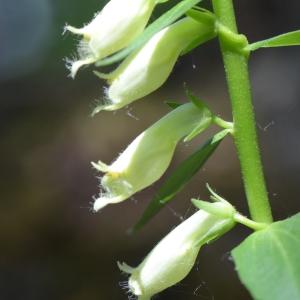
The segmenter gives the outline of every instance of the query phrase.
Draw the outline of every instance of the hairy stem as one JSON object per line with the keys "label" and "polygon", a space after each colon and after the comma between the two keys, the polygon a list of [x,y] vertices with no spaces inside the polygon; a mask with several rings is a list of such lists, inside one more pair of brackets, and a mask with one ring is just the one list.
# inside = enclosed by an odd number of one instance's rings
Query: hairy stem
{"label": "hairy stem", "polygon": [[[272,216],[266,188],[260,155],[257,139],[256,127],[251,95],[248,68],[248,62],[247,55],[240,50],[238,44],[235,46],[232,41],[227,39],[226,36],[220,34],[219,37],[224,64],[231,103],[234,123],[234,138],[240,162],[244,185],[251,216],[254,221],[268,223],[272,222]],[[212,0],[215,13],[219,22],[230,31],[237,36],[237,29],[232,0]]]}

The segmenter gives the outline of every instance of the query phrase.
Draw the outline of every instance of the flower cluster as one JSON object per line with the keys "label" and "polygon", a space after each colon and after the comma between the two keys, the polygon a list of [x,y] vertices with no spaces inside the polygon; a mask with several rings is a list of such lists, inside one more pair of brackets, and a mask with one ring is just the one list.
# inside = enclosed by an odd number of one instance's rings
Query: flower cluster
{"label": "flower cluster", "polygon": [[[177,144],[184,138],[193,136],[205,129],[212,123],[214,117],[205,105],[193,102],[179,106],[136,137],[114,162],[108,165],[100,161],[92,164],[100,172],[105,173],[101,180],[101,193],[94,203],[94,211],[98,211],[108,204],[124,201],[139,191],[151,185],[161,177],[168,167],[171,161]],[[113,71],[107,74],[94,72],[99,78],[106,79],[109,85],[103,103],[96,108],[94,113],[104,110],[110,111],[119,109],[151,93],[160,87],[168,78],[179,56],[192,46],[196,42],[214,33],[214,27],[210,24],[187,16],[167,26],[155,34],[142,46],[134,51]],[[141,300],[150,299],[153,295],[182,280],[190,271],[202,245],[220,236],[234,225],[234,209],[228,202],[211,204],[209,209],[201,209],[177,227],[163,239],[157,245],[137,268],[132,268],[123,263],[119,265],[120,269],[131,274],[128,283],[130,291]],[[79,29],[71,26],[65,27],[68,31],[82,36],[78,49],[79,59],[71,63],[71,76],[75,76],[80,67],[99,62],[104,58],[126,47],[133,41],[142,34],[156,5],[164,0],[111,0],[95,17],[90,23]],[[223,213],[214,213],[220,209]]]}
{"label": "flower cluster", "polygon": [[[102,110],[117,110],[149,94],[159,88],[168,78],[180,54],[195,41],[207,36],[214,30],[211,24],[203,23],[196,21],[190,17],[186,17],[157,32],[148,42],[128,56],[115,70],[108,74],[95,71],[95,74],[101,78],[106,79],[109,86],[106,90],[106,94],[102,104],[101,104],[93,111],[96,113]],[[147,23],[156,4],[167,1],[165,0],[111,0],[95,17],[91,22],[82,28],[78,29],[71,26],[66,26],[66,30],[84,37],[79,43],[78,50],[79,59],[70,62],[71,77],[75,77],[78,69],[85,65],[93,64],[127,46],[137,37],[142,33]]]}

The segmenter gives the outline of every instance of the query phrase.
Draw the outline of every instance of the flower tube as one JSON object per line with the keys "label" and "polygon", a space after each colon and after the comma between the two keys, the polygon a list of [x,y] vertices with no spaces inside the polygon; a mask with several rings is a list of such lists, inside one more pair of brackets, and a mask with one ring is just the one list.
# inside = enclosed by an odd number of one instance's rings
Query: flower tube
{"label": "flower tube", "polygon": [[167,79],[171,72],[181,52],[195,40],[202,36],[207,36],[212,30],[212,26],[200,23],[191,18],[187,17],[164,29],[153,36],[144,46],[127,57],[119,66],[116,70],[109,74],[103,74],[95,72],[99,77],[107,79],[110,85],[106,92],[106,97],[104,105],[100,105],[95,109],[94,113],[104,110],[115,110],[123,107],[134,101],[139,99],[158,89]]}
{"label": "flower tube", "polygon": [[111,165],[107,165],[101,162],[93,163],[94,167],[105,174],[101,181],[101,186],[103,191],[99,198],[94,201],[94,210],[97,211],[108,204],[121,202],[137,192],[152,184],[161,177],[169,165],[178,142],[192,131],[196,126],[203,125],[203,130],[209,126],[211,121],[211,115],[208,109],[204,105],[202,109],[197,107],[192,103],[187,103],[172,111],[139,135]]}
{"label": "flower tube", "polygon": [[78,69],[84,65],[93,63],[125,47],[139,35],[144,29],[156,4],[165,1],[153,0],[110,0],[105,6],[95,17],[91,22],[82,28],[76,28],[68,25],[65,29],[75,34],[82,35],[83,38],[78,47],[79,60],[75,61],[71,63],[71,76],[75,78]]}
{"label": "flower tube", "polygon": [[128,281],[128,286],[130,290],[134,295],[138,296],[138,300],[149,300],[152,296],[177,283],[187,276],[194,264],[201,246],[219,237],[232,228],[235,224],[234,217],[235,209],[228,203],[216,203],[210,204],[213,209],[224,210],[223,217],[209,213],[201,209],[179,225],[160,241],[146,257],[142,263],[137,268],[132,268],[125,264],[118,263],[119,268],[123,271],[131,275]]}

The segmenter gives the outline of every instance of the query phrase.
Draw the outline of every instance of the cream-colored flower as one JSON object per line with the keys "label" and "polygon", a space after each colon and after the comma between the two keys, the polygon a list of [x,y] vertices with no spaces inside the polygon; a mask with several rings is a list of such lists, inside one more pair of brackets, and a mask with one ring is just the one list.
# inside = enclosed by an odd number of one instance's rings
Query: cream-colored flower
{"label": "cream-colored flower", "polygon": [[169,165],[178,142],[192,131],[197,125],[202,124],[204,129],[210,125],[211,119],[211,114],[205,106],[202,110],[191,103],[183,105],[172,111],[153,125],[139,135],[111,165],[107,165],[101,162],[92,165],[105,174],[101,181],[101,186],[104,191],[94,203],[94,210],[97,211],[108,204],[121,202],[137,192],[152,184],[161,177]]}
{"label": "cream-colored flower", "polygon": [[109,74],[104,74],[98,73],[100,77],[107,79],[110,85],[106,92],[106,103],[97,107],[93,113],[96,113],[102,110],[115,110],[125,106],[132,102],[145,96],[157,89],[166,81],[172,70],[181,52],[196,39],[203,35],[204,36],[213,30],[211,26],[199,23],[191,18],[187,17],[164,29],[153,36],[144,46],[127,57],[119,66],[116,70]]}
{"label": "cream-colored flower", "polygon": [[154,0],[111,0],[106,5],[95,17],[91,22],[82,28],[76,28],[68,25],[65,29],[75,34],[82,35],[83,38],[78,47],[79,58],[80,59],[71,63],[71,74],[73,78],[76,74],[78,69],[84,65],[93,63],[125,47],[139,35],[144,29],[156,4],[164,1]]}
{"label": "cream-colored flower", "polygon": [[[149,300],[154,295],[177,283],[187,276],[194,264],[201,246],[206,243],[219,237],[229,230],[234,226],[235,222],[233,217],[235,210],[229,203],[225,204],[222,203],[228,217],[222,217],[200,210],[183,222],[173,230],[155,246],[153,250],[149,253],[141,264],[136,268],[132,268],[125,264],[118,263],[120,269],[125,272],[131,274],[128,282],[128,286],[131,292],[138,297],[139,300]],[[214,206],[219,206],[215,209],[220,209],[220,203],[209,204],[214,208]]]}

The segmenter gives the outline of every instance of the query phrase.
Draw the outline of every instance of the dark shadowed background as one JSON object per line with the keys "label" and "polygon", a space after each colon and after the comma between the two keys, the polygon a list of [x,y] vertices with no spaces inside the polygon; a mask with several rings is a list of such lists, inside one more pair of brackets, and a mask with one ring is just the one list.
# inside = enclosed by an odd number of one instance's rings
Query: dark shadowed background
{"label": "dark shadowed background", "polygon": [[[168,81],[160,90],[116,113],[103,112],[93,118],[89,117],[95,99],[102,99],[104,84],[92,75],[91,69],[82,70],[74,81],[69,78],[63,60],[75,53],[76,38],[70,35],[62,36],[63,26],[68,23],[78,27],[89,20],[104,4],[105,0],[0,0],[0,179],[0,300],[116,300],[127,299],[126,291],[119,286],[126,278],[117,268],[116,261],[121,259],[134,266],[138,264],[158,240],[193,211],[189,199],[198,196],[209,199],[204,183],[208,182],[242,212],[247,214],[239,167],[231,138],[226,139],[213,157],[176,199],[136,235],[130,236],[125,232],[138,218],[162,181],[134,196],[133,200],[110,206],[96,215],[91,212],[92,197],[98,193],[98,174],[91,169],[90,162],[100,159],[108,163],[139,133],[167,112],[169,108],[163,104],[164,100],[185,101],[183,83],[201,98],[205,100],[214,112],[230,121],[230,109],[218,45],[215,41],[201,47],[179,61]],[[300,131],[300,47],[260,50],[252,55],[250,65],[257,124],[270,197],[276,220],[287,217],[299,211]],[[200,251],[197,263],[189,276],[182,282],[159,295],[154,299],[247,300],[251,298],[236,276],[230,252],[250,231],[239,226],[220,240]],[[272,0],[235,0],[240,31],[248,35],[250,42],[300,28],[300,2],[296,0],[286,1]],[[169,172],[207,137],[209,132],[191,143],[179,146]],[[165,4],[155,11],[156,17],[166,8]]]}

